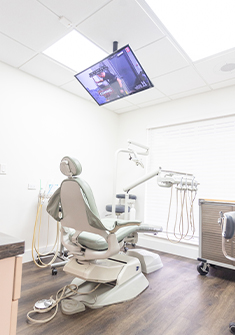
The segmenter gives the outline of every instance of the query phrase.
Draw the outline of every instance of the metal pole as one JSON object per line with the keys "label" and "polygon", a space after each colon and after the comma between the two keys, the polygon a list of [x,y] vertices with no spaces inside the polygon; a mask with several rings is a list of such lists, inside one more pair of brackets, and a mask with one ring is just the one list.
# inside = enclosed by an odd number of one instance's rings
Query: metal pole
{"label": "metal pole", "polygon": [[113,52],[117,51],[118,49],[118,43],[119,42],[115,41],[113,43]]}

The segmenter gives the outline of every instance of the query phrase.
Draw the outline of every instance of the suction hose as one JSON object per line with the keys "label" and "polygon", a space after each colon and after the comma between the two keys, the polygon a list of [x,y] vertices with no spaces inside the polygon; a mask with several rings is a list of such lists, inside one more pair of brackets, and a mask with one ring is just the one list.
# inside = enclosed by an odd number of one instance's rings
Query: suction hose
{"label": "suction hose", "polygon": [[[39,251],[41,223],[41,219],[42,209],[43,202],[41,196],[39,196],[36,218],[34,228],[32,243],[32,257],[35,264],[40,268],[44,268],[49,266],[54,262],[58,255],[59,249],[59,240],[60,224],[61,223],[57,222],[57,228],[56,239],[54,244],[50,252],[44,253],[40,253]],[[52,253],[55,248],[56,246],[56,251],[52,259],[49,263],[44,263],[41,258],[47,256],[51,253]],[[36,252],[37,256],[39,262],[38,263],[34,256],[34,251]],[[38,239],[36,237],[37,231],[37,227],[38,229]],[[38,245],[36,247],[36,238],[38,241]],[[48,224],[49,226],[49,222],[48,220]]]}

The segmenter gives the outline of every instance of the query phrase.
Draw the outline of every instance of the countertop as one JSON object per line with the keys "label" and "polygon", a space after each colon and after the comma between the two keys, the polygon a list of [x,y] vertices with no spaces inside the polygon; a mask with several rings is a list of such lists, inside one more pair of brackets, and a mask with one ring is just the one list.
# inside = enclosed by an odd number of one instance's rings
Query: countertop
{"label": "countertop", "polygon": [[25,246],[25,242],[16,238],[3,233],[0,233],[0,259],[9,258],[7,257],[12,257],[23,254],[24,252]]}

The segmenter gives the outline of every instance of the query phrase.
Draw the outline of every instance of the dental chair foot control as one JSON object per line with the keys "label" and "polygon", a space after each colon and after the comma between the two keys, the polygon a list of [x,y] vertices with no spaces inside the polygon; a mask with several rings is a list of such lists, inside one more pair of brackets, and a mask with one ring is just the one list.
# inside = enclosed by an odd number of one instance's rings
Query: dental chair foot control
{"label": "dental chair foot control", "polygon": [[70,315],[85,311],[85,306],[82,302],[71,299],[65,299],[61,301],[61,307],[62,313],[66,315]]}

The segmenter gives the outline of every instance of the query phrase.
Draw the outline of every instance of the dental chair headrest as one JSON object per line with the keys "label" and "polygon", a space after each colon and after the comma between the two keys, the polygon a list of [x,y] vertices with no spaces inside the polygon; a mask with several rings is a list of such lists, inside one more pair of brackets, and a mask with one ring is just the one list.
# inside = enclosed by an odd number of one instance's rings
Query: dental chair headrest
{"label": "dental chair headrest", "polygon": [[65,175],[69,177],[76,176],[80,175],[82,171],[82,167],[79,161],[76,159],[66,156],[61,160],[60,167],[60,171]]}

